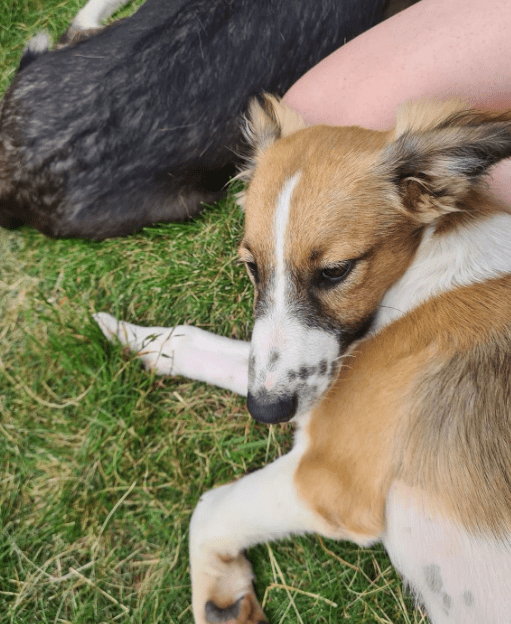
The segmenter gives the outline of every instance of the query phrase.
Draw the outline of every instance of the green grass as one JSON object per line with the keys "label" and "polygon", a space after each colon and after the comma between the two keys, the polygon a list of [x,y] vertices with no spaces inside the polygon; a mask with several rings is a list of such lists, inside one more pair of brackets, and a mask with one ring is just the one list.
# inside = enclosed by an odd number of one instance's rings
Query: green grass
{"label": "green grass", "polygon": [[[291,426],[268,427],[252,422],[239,396],[182,379],[156,378],[118,348],[107,344],[90,315],[102,310],[139,324],[168,325],[187,322],[232,337],[248,339],[251,325],[251,289],[242,268],[234,262],[243,219],[231,196],[189,224],[155,226],[131,237],[98,243],[74,240],[51,240],[29,228],[0,233],[0,624],[92,623],[117,622],[181,624],[192,622],[187,544],[189,518],[201,492],[265,464],[291,447]],[[257,547],[249,552],[257,577],[257,590],[272,624],[323,624],[335,622],[413,624],[426,621],[413,607],[382,548],[360,549],[350,543],[334,543],[311,536]],[[25,42],[41,28],[60,35],[81,3],[74,0],[0,0],[0,66],[2,91],[10,81]]]}

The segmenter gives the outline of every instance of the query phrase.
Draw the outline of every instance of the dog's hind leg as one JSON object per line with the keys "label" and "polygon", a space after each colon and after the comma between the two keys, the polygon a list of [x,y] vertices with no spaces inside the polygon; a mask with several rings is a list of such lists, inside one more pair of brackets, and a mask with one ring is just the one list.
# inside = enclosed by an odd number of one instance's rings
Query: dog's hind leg
{"label": "dog's hind leg", "polygon": [[[70,26],[58,41],[57,48],[66,47],[90,36],[98,30],[103,28],[101,21],[109,17],[120,7],[132,0],[90,0],[78,13]],[[30,63],[50,49],[51,45],[51,39],[47,33],[41,32],[32,38],[26,47],[21,58],[18,71],[25,69]],[[18,222],[14,219],[12,222],[18,226]]]}
{"label": "dog's hind leg", "polygon": [[93,316],[105,336],[111,341],[118,340],[140,359],[146,367],[162,375],[179,375],[227,389],[243,396],[247,395],[249,343],[220,336],[192,326],[177,326],[172,328],[154,327],[143,327],[120,321],[106,313],[98,313]]}
{"label": "dog's hind leg", "polygon": [[190,555],[193,610],[196,624],[264,624],[266,619],[258,603],[252,585],[253,577],[251,566],[242,551],[256,544],[296,534],[318,532],[325,536],[336,537],[335,530],[305,504],[298,495],[294,481],[294,476],[303,451],[298,443],[291,452],[260,470],[247,475],[237,481],[210,491],[202,496],[193,514],[190,529]]}
{"label": "dog's hind leg", "polygon": [[89,0],[85,6],[79,11],[71,24],[58,41],[57,48],[68,47],[88,38],[105,27],[101,22],[111,16],[117,9],[131,1],[132,0]]}
{"label": "dog's hind leg", "polygon": [[89,0],[85,6],[80,10],[71,24],[71,28],[77,31],[102,28],[101,22],[111,16],[117,9],[131,1],[132,0]]}

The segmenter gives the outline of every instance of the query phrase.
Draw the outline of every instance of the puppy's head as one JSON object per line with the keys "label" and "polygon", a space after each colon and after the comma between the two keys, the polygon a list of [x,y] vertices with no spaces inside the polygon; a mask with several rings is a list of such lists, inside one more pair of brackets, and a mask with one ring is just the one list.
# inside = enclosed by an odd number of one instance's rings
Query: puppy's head
{"label": "puppy's head", "polygon": [[463,209],[463,202],[478,185],[487,168],[501,158],[511,156],[511,125],[507,118],[462,111],[459,104],[426,105],[417,104],[402,111],[393,132],[377,132],[355,127],[306,127],[298,116],[272,97],[260,104],[254,101],[249,114],[247,136],[253,147],[253,158],[243,176],[250,182],[245,198],[245,234],[239,250],[255,288],[255,321],[250,352],[248,407],[254,419],[264,422],[283,422],[307,412],[328,389],[350,347],[370,333],[384,293],[405,272],[413,258],[425,227]]}

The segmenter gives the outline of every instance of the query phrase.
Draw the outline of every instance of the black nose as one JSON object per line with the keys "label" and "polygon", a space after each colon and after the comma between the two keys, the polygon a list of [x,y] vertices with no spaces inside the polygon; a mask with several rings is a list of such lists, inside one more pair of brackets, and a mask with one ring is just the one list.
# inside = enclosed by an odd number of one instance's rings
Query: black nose
{"label": "black nose", "polygon": [[280,397],[275,399],[265,392],[259,392],[254,395],[249,392],[247,398],[247,407],[252,417],[259,422],[270,424],[289,421],[296,413],[298,401],[296,394]]}

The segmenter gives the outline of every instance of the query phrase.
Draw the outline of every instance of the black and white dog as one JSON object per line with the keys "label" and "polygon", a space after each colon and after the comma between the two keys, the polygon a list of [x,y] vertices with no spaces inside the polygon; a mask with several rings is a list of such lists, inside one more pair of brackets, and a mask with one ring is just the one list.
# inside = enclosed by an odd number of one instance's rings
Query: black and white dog
{"label": "black and white dog", "polygon": [[383,17],[384,0],[149,0],[132,16],[102,29],[100,22],[129,0],[89,0],[54,50],[49,52],[50,39],[40,34],[28,46],[20,64],[20,69],[0,105],[0,226],[13,227],[28,223],[50,236],[100,239],[128,234],[157,221],[183,220],[198,214],[203,204],[217,200],[234,170],[242,144],[239,119],[251,97],[265,91],[282,95],[301,75],[340,45],[378,22]]}

